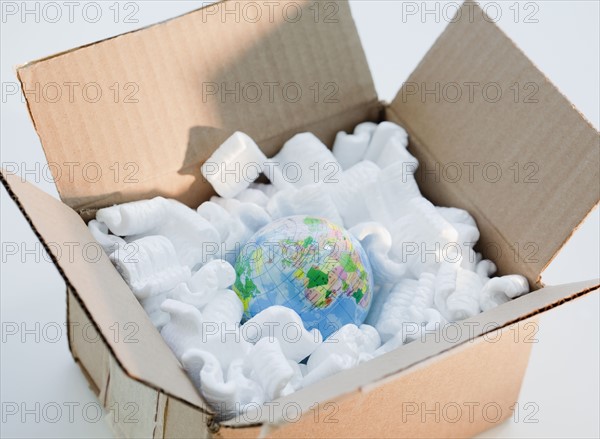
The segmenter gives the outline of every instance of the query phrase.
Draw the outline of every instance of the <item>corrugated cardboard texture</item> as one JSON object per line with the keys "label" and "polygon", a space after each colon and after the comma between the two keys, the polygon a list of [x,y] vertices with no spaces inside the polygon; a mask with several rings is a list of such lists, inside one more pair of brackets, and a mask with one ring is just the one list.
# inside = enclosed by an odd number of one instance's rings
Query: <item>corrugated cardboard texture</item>
{"label": "corrugated cardboard texture", "polygon": [[191,437],[210,437],[208,428],[210,417],[198,409],[168,396],[156,389],[130,377],[120,367],[104,341],[94,335],[94,326],[72,291],[68,289],[67,294],[70,349],[74,358],[80,366],[90,385],[97,395],[100,402],[108,411],[110,426],[120,437],[136,438],[143,437],[160,439],[164,437],[178,438]]}
{"label": "corrugated cardboard texture", "polygon": [[[159,24],[26,65],[18,70],[29,109],[64,202],[75,209],[92,208],[161,194],[180,199],[194,208],[213,191],[201,177],[199,167],[227,136],[237,129],[251,135],[268,155],[277,151],[285,140],[298,131],[311,130],[330,145],[337,129],[350,129],[358,122],[376,117],[380,108],[369,69],[346,1],[318,5],[319,15],[315,15],[315,1],[303,0],[290,2],[255,2],[249,10],[245,2],[229,1],[220,3]],[[60,84],[65,94],[55,102],[55,94],[50,94],[47,84]],[[70,96],[68,83],[78,84]],[[261,19],[255,20],[256,9],[262,11]],[[95,102],[97,89],[104,94]]]}
{"label": "corrugated cardboard texture", "polygon": [[[389,108],[388,118],[404,125],[412,136],[410,149],[420,161],[419,186],[426,197],[436,204],[465,208],[475,217],[481,232],[480,249],[498,265],[500,274],[519,273],[526,275],[532,286],[538,286],[539,275],[597,202],[600,189],[600,139],[597,132],[497,26],[485,20],[482,9],[468,2],[462,7],[460,20],[450,24],[406,82]],[[468,82],[480,84],[474,87],[471,99]],[[462,89],[462,95],[457,101],[457,88]],[[498,101],[497,90],[503,93]]]}
{"label": "corrugated cardboard texture", "polygon": [[[158,389],[168,390],[170,394],[203,408],[203,401],[193,386],[177,360],[152,324],[141,306],[103,251],[95,241],[81,218],[69,207],[29,183],[24,182],[17,176],[0,174],[2,181],[51,257],[68,286],[82,303],[84,309],[101,338],[113,354],[116,360],[132,377],[151,384]],[[105,373],[102,368],[107,366],[92,362],[87,370],[89,374],[99,378]],[[94,351],[95,361],[106,358],[104,354]],[[115,327],[119,329],[120,337],[115,335]],[[125,340],[124,334],[132,336]],[[77,338],[72,338],[73,343],[77,343]]]}
{"label": "corrugated cardboard texture", "polygon": [[[375,385],[365,387],[344,398],[331,401],[315,400],[313,408],[297,421],[295,411],[289,410],[289,415],[294,421],[278,429],[264,430],[265,437],[282,438],[286,437],[303,438],[317,437],[348,438],[384,437],[431,438],[469,437],[498,424],[512,415],[511,407],[517,401],[522,379],[526,369],[532,344],[531,340],[524,342],[524,335],[531,335],[531,328],[537,324],[537,317],[489,334],[488,339],[480,338],[388,379],[380,381]],[[223,427],[217,432],[217,437],[230,438],[245,437],[249,431]]]}
{"label": "corrugated cardboard texture", "polygon": [[[461,345],[471,343],[475,339],[487,333],[533,316],[567,301],[572,300],[597,289],[600,283],[600,279],[590,281],[546,287],[506,303],[494,309],[460,322],[454,323],[443,330],[447,337],[433,334],[424,341],[414,342],[348,370],[343,371],[314,385],[301,389],[290,396],[279,399],[271,413],[263,413],[265,421],[271,419],[284,419],[284,410],[287,404],[292,403],[297,404],[306,414],[315,402],[337,400],[343,395],[349,395],[391,376],[396,375],[427,360],[432,359]],[[227,425],[235,425],[235,422],[228,422]]]}
{"label": "corrugated cardboard texture", "polygon": [[[28,106],[50,162],[62,170],[57,186],[65,203],[79,210],[162,194],[196,205],[212,192],[198,176],[199,166],[228,134],[240,128],[256,138],[269,155],[297,130],[312,129],[328,143],[338,129],[348,129],[363,119],[376,119],[380,108],[347,4],[341,2],[334,23],[310,20],[253,23],[201,10],[170,21],[25,66],[18,71],[25,90],[49,83],[97,83],[106,92],[115,83],[135,82],[139,103],[35,100],[28,93]],[[462,206],[474,214],[482,231],[482,245],[496,244],[503,254],[487,254],[506,272],[520,272],[536,283],[538,274],[596,201],[598,180],[598,135],[496,27],[484,21],[478,8],[471,23],[451,24],[408,81],[422,84],[475,81],[498,83],[504,92],[516,81],[537,84],[539,104],[483,103],[431,103],[407,94],[407,84],[388,110],[387,118],[405,124],[412,136],[411,149],[426,170],[454,162],[500,163],[503,171],[511,164],[538,163],[537,184],[477,181],[437,182],[420,173],[422,191],[436,204]],[[338,401],[341,425],[313,425],[306,420],[272,431],[229,421],[216,433],[224,438],[263,433],[292,436],[331,434],[335,436],[364,435],[458,436],[473,434],[490,426],[478,420],[464,425],[400,423],[397,411],[402,402],[482,401],[492,397],[503,409],[516,399],[530,345],[509,342],[504,335],[499,343],[485,343],[480,336],[495,329],[490,322],[502,327],[526,319],[597,288],[598,280],[542,289],[461,323],[459,339],[413,343],[284,398],[274,407],[277,420],[286,402],[296,402],[306,414],[315,402]],[[72,351],[103,403],[140,399],[140,426],[114,426],[123,436],[207,437],[211,418],[198,394],[119,275],[102,252],[93,263],[81,248],[97,247],[81,218],[70,208],[14,176],[1,176],[3,183],[50,254],[71,291],[68,318],[96,326],[101,338],[93,347],[81,335],[69,334]],[[227,85],[271,81],[300,83],[304,93],[309,85],[337,83],[339,102],[251,102],[202,98],[203,84]],[[138,324],[137,344],[115,340],[112,325]],[[115,162],[121,169],[130,162],[138,166],[132,182],[114,176]],[[91,163],[107,177],[92,183],[81,168]],[[489,367],[499,363],[507,382],[499,383]],[[71,258],[67,244],[79,243]],[[539,247],[533,255],[529,254],[528,242]],[[314,2],[302,2],[305,12]],[[68,173],[74,162],[80,171]],[[456,373],[456,382],[443,379]],[[243,4],[227,2],[229,9]]]}
{"label": "corrugated cardboard texture", "polygon": [[[217,438],[258,437],[262,431],[268,437],[468,437],[497,424],[511,415],[511,407],[517,399],[535,333],[538,317],[533,317],[501,330],[497,330],[427,361],[345,396],[331,400],[331,404],[315,395],[315,401],[305,416],[290,424],[262,427],[222,427],[215,429]],[[93,325],[70,290],[68,294],[71,338],[76,340],[71,347],[74,357],[80,364],[93,387],[102,389],[98,399],[109,412],[112,428],[122,437],[184,438],[211,437],[210,418],[198,410],[131,378],[123,372],[110,353],[101,359],[97,357],[97,352],[109,352],[102,339],[95,340],[91,335],[80,337],[81,329]],[[109,373],[94,374],[95,362],[101,363]],[[290,414],[296,418],[296,411],[290,410]],[[502,374],[502,382],[496,378]]]}
{"label": "corrugated cardboard texture", "polygon": [[[195,435],[179,422],[171,424],[166,413],[174,406],[171,402],[181,398],[199,407],[204,407],[202,401],[168,349],[154,329],[129,291],[123,292],[116,282],[112,285],[105,280],[117,272],[109,265],[110,270],[104,270],[101,263],[95,263],[92,268],[75,256],[72,263],[66,263],[55,257],[55,262],[72,293],[69,297],[69,320],[78,323],[77,328],[95,326],[101,338],[89,346],[89,331],[85,337],[72,333],[69,337],[72,350],[102,402],[125,395],[116,388],[111,392],[110,382],[117,366],[117,381],[128,380],[126,398],[136,398],[151,388],[156,395],[151,398],[156,404],[156,417],[145,414],[146,422],[154,422],[153,435],[159,438],[160,425],[166,432],[170,428],[179,435]],[[426,360],[434,361],[439,355],[493,330],[532,316],[598,288],[599,280],[544,288],[461,323],[458,339],[429,340],[425,343],[412,343],[351,370],[347,370],[278,402],[274,412],[276,419],[281,419],[281,408],[290,401],[300,406],[305,414],[315,402],[336,401],[345,396],[354,394],[387,378],[400,374]],[[49,242],[79,242],[83,247],[90,239],[82,220],[68,207],[15,176],[8,176],[8,181],[2,176],[3,183],[50,254],[53,246],[48,246]],[[122,327],[130,321],[139,325],[135,338],[139,343],[126,343],[121,339],[114,339],[114,323]],[[195,432],[200,425],[209,424],[211,417],[197,409],[187,410],[193,422]],[[125,298],[132,298],[124,301],[115,296],[112,287]],[[257,428],[250,428],[246,433],[255,434]],[[87,291],[82,296],[76,286]],[[364,418],[355,418],[357,423],[362,423]],[[162,359],[160,363],[153,360],[157,356]],[[242,430],[232,430],[237,436]],[[136,385],[145,390],[134,390]],[[147,413],[150,406],[144,406]]]}

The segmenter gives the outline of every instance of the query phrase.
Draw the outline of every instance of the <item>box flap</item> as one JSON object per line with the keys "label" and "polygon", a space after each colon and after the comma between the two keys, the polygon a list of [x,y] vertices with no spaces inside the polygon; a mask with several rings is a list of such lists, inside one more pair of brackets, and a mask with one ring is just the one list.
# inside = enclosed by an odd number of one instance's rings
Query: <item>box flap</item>
{"label": "box flap", "polygon": [[31,184],[22,181],[20,177],[0,172],[0,179],[11,197],[15,201],[38,238],[52,259],[66,283],[80,302],[97,331],[111,351],[119,364],[130,376],[170,395],[194,405],[209,413],[207,406],[196,390],[177,360],[148,318],[145,312],[129,288],[115,269],[102,249],[95,241],[82,219],[70,208]]}
{"label": "box flap", "polygon": [[[315,384],[302,389],[290,395],[277,400],[269,406],[269,410],[263,410],[256,423],[282,424],[286,418],[285,409],[292,404],[297,408],[299,413],[311,413],[316,402],[323,408],[328,401],[338,401],[350,394],[362,391],[368,391],[371,386],[381,385],[383,380],[404,372],[434,357],[471,341],[495,330],[532,317],[563,303],[574,299],[599,289],[600,279],[589,281],[546,287],[506,303],[494,309],[457,323],[448,326],[447,330],[428,332],[426,336],[351,369],[345,370]],[[247,425],[243,419],[234,419],[221,424],[228,427],[243,427]],[[534,335],[536,327],[527,335]]]}
{"label": "box flap", "polygon": [[532,286],[539,286],[541,273],[580,223],[598,202],[600,191],[600,140],[598,133],[499,28],[485,17],[483,11],[474,3],[466,2],[403,86],[389,108],[387,117],[404,125],[412,136],[411,150],[420,160],[419,184],[425,196],[437,204],[464,208],[474,215],[481,231],[480,251],[498,264],[500,274],[518,272],[527,276]]}
{"label": "box flap", "polygon": [[[370,117],[379,105],[364,53],[347,2],[282,1],[278,2],[224,1],[152,26],[27,64],[18,70],[30,113],[55,177],[60,195],[65,203],[77,210],[161,195],[175,198],[195,207],[211,193],[210,185],[201,179],[199,168],[217,146],[235,130],[244,131],[254,138],[268,156],[272,154],[296,131],[312,128],[324,142],[331,143],[337,130]],[[341,120],[337,116],[354,111],[357,121]]]}

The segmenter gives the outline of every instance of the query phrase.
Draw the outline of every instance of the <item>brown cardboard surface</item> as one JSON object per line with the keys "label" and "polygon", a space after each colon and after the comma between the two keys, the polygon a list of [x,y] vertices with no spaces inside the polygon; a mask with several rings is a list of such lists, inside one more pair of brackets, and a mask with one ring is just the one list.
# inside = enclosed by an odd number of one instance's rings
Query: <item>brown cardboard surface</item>
{"label": "brown cardboard surface", "polygon": [[110,426],[118,437],[151,437],[158,439],[165,437],[177,438],[190,437],[208,437],[211,417],[199,409],[168,396],[164,393],[129,376],[119,366],[104,340],[95,337],[93,331],[94,327],[72,290],[68,289],[67,294],[68,311],[67,316],[71,351],[75,360],[79,364],[91,387],[97,395],[100,402],[107,411]]}
{"label": "brown cardboard surface", "polygon": [[[282,438],[287,437],[301,438],[318,437],[347,438],[388,437],[431,438],[470,437],[496,425],[512,415],[512,407],[517,401],[522,380],[533,344],[532,329],[537,328],[537,318],[535,317],[494,332],[486,339],[480,338],[399,374],[379,382],[375,385],[363,387],[353,394],[335,400],[317,400],[301,418],[292,410],[288,410],[288,419],[293,421],[262,429],[262,437]],[[215,436],[226,438],[249,437],[259,437],[257,428],[251,430],[222,427]]]}
{"label": "brown cardboard surface", "polygon": [[[136,83],[138,103],[34,100],[28,95],[28,106],[49,161],[63,172],[57,183],[63,201],[79,211],[162,193],[195,206],[212,192],[199,176],[199,166],[233,130],[243,130],[254,136],[267,155],[274,152],[295,131],[312,130],[329,143],[337,129],[348,129],[361,120],[377,120],[380,108],[347,4],[341,1],[335,22],[239,22],[220,19],[201,10],[151,27],[28,64],[18,71],[25,89],[53,82],[97,83],[105,92],[115,83]],[[421,162],[420,185],[425,195],[437,204],[463,207],[475,215],[482,232],[483,251],[499,265],[501,272],[523,272],[534,286],[542,269],[597,200],[598,170],[598,135],[542,75],[495,26],[468,12],[474,21],[451,24],[407,82],[387,112],[387,118],[404,124],[412,136],[411,151]],[[402,424],[395,415],[398,403],[484,400],[490,394],[505,410],[516,398],[531,346],[513,342],[497,327],[524,326],[533,316],[598,288],[598,280],[543,288],[455,326],[460,334],[459,338],[415,342],[276,401],[273,413],[275,426],[248,426],[246,421],[224,423],[216,434],[222,437],[356,435],[465,436],[490,427],[480,420],[459,426]],[[105,406],[111,401],[140,400],[143,414],[140,426],[114,426],[122,435],[160,438],[206,436],[217,429],[204,403],[120,276],[101,251],[98,261],[87,261],[80,249],[97,245],[75,211],[13,175],[0,178],[43,244],[54,255],[54,261],[72,294],[69,317],[98,327],[101,343],[95,348],[74,332],[69,338],[73,352]],[[304,87],[336,83],[340,102],[327,104],[313,101],[268,103],[202,101],[202,84],[271,81],[300,83]],[[422,102],[412,95],[403,100],[408,83],[443,84],[454,81],[497,82],[504,91],[515,82],[537,84],[539,104],[511,103]],[[537,184],[493,183],[428,179],[423,171],[441,163],[463,162],[499,163],[504,171],[512,162],[538,163]],[[280,424],[285,403],[294,403],[311,416],[310,406],[331,401],[339,403],[340,425],[313,425],[305,419],[290,425]],[[112,324],[137,323],[136,344],[114,339]],[[105,177],[93,183],[80,171],[67,178],[72,163],[100,168]],[[128,182],[123,167],[133,163],[138,172]],[[487,343],[482,334],[503,334],[499,343]],[[501,383],[495,378],[493,365],[499,365],[507,379]],[[503,254],[491,254],[484,246],[495,243]],[[121,178],[114,180],[113,164],[121,166]],[[527,253],[529,242],[539,246],[534,254]],[[67,244],[78,243],[70,258]],[[315,3],[303,0],[304,11]],[[527,254],[515,259],[515,249]],[[455,372],[456,382],[444,380]]]}
{"label": "brown cardboard surface", "polygon": [[[325,123],[347,112],[355,112],[355,122],[371,118],[379,105],[370,73],[347,2],[329,2],[315,19],[315,1],[303,0],[290,2],[252,2],[263,11],[261,19],[255,21],[245,2],[229,1],[210,6],[162,23],[25,65],[18,72],[29,110],[64,202],[75,209],[101,207],[115,203],[150,197],[159,194],[179,199],[195,207],[213,191],[201,177],[199,167],[234,130],[244,131],[254,138],[266,154],[273,154],[292,133],[312,128],[325,141],[330,142],[341,124]],[[56,101],[47,84],[78,84],[76,93],[63,86],[65,95]],[[278,8],[276,13],[268,11],[275,3]],[[97,89],[104,94],[95,102]],[[240,90],[226,96],[225,90]],[[114,84],[121,92],[116,96]]]}
{"label": "brown cardboard surface", "polygon": [[[297,404],[304,413],[308,413],[311,406],[317,402],[337,400],[343,396],[359,392],[366,387],[402,372],[427,360],[432,359],[459,346],[471,343],[482,335],[534,316],[548,309],[598,289],[600,284],[600,280],[596,279],[590,281],[546,287],[506,303],[496,308],[466,320],[448,325],[441,335],[432,333],[424,340],[418,340],[353,368],[339,373],[311,386],[301,389],[288,397],[278,399],[272,411],[264,414],[264,421],[271,419],[278,420],[285,419],[283,414],[287,403]],[[232,427],[244,420],[225,421],[224,425]]]}
{"label": "brown cardboard surface", "polygon": [[[200,407],[205,407],[204,403],[173,354],[154,327],[126,284],[91,235],[81,218],[69,207],[17,176],[0,174],[1,180],[55,263],[68,288],[72,290],[98,332],[99,336],[114,355],[116,362],[131,376],[160,390],[166,390],[171,395]],[[90,374],[98,375],[102,373],[101,365],[93,365],[93,369],[89,369]],[[120,331],[115,332],[115,324]],[[127,339],[124,334],[132,336]]]}
{"label": "brown cardboard surface", "polygon": [[[411,151],[420,161],[419,186],[426,197],[436,204],[465,208],[475,217],[481,232],[480,250],[497,264],[500,274],[519,273],[526,276],[532,286],[539,287],[540,274],[580,223],[598,202],[600,190],[600,138],[598,133],[497,26],[485,20],[482,10],[468,1],[461,9],[460,20],[450,24],[405,83],[389,108],[388,118],[404,125],[411,135]],[[478,83],[470,99],[467,82]],[[438,87],[438,103],[435,93],[423,94],[427,90],[432,91]],[[462,96],[458,99],[457,85],[461,86]],[[503,96],[495,102],[498,88]],[[462,171],[462,177],[457,178],[457,167]],[[498,182],[497,168],[503,173]]]}

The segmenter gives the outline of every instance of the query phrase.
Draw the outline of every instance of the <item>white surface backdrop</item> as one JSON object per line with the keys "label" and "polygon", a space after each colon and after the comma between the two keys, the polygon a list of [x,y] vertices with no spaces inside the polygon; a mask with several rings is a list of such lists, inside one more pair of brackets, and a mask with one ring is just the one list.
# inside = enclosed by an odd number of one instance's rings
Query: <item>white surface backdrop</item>
{"label": "white surface backdrop", "polygon": [[[1,198],[1,236],[3,248],[1,280],[1,396],[2,404],[1,437],[110,437],[111,433],[103,420],[98,418],[96,400],[68,351],[65,327],[65,286],[56,269],[40,256],[39,243],[3,188]],[[596,293],[549,312],[543,316],[520,398],[521,415],[486,432],[482,437],[599,437],[599,297]],[[22,8],[44,8],[44,2],[2,2],[1,67],[2,91],[1,120],[1,162],[26,164],[29,169],[46,161],[19,93],[12,95],[12,88],[16,83],[14,67],[21,63],[157,22],[201,6],[201,2],[171,2],[155,1],[123,2],[115,7],[114,2],[99,2],[103,17],[95,24],[85,20],[82,11],[87,2],[80,2],[70,23],[67,3],[57,2],[64,16],[55,23],[48,22],[56,15],[22,15]],[[500,26],[546,74],[595,126],[599,127],[599,7],[596,1],[562,1],[520,2],[497,2],[490,7]],[[422,16],[424,9],[436,11],[434,2],[353,1],[352,8],[380,98],[390,100],[446,25],[444,3],[438,4],[439,11]],[[599,277],[600,219],[596,208],[543,276],[546,283],[555,284]],[[56,196],[53,183],[42,180],[37,185]],[[12,242],[22,246],[15,256],[5,251]],[[125,23],[125,15],[131,12],[138,23]],[[22,340],[24,328],[34,330]],[[9,14],[15,6],[19,9],[16,15]],[[16,324],[20,334],[11,335]],[[115,23],[115,8],[121,12]]]}

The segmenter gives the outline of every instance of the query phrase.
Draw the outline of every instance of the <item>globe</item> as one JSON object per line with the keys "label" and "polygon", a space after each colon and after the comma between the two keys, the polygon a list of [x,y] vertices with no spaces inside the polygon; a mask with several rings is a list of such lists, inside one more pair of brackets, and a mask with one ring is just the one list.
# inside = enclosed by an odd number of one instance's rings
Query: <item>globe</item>
{"label": "globe", "polygon": [[270,306],[279,305],[290,308],[297,312],[308,330],[318,328],[324,339],[345,324],[352,323],[359,325],[365,320],[370,307],[373,290],[373,275],[367,255],[360,243],[343,228],[325,219],[307,216],[290,216],[273,221],[254,234],[241,250],[236,261],[236,279],[233,288],[244,304],[244,319],[248,319]]}

